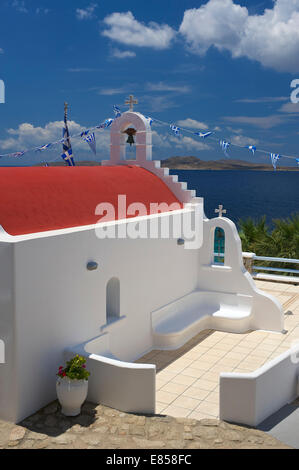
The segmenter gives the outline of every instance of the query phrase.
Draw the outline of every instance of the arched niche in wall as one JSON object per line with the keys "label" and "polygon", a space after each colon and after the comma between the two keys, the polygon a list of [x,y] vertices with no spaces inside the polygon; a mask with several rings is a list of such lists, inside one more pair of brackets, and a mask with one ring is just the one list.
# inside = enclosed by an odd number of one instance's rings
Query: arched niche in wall
{"label": "arched niche in wall", "polygon": [[117,321],[120,317],[120,282],[118,278],[114,277],[108,281],[106,288],[106,316],[107,324]]}

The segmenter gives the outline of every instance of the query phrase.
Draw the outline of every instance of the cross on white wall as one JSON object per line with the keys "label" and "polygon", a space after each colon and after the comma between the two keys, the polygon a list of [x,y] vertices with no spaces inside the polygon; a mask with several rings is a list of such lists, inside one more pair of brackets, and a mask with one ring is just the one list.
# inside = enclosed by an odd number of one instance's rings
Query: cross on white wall
{"label": "cross on white wall", "polygon": [[125,105],[129,105],[130,107],[130,111],[133,111],[134,107],[134,104],[138,104],[138,100],[133,98],[135,97],[132,95],[130,95],[128,100],[125,101]]}
{"label": "cross on white wall", "polygon": [[223,214],[226,214],[227,212],[227,210],[225,209],[223,209],[223,205],[219,205],[218,208],[219,209],[215,209],[215,213],[218,213],[220,218],[221,216],[222,218]]}

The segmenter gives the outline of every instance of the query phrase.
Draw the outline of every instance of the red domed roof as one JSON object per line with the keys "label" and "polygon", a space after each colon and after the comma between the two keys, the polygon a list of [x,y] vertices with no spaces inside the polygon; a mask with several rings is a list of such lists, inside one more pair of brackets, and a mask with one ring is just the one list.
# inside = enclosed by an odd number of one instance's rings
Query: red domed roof
{"label": "red domed roof", "polygon": [[180,203],[164,182],[150,172],[140,167],[126,165],[110,167],[54,167],[0,168],[0,223],[6,232],[12,235],[19,235],[94,224],[99,222],[100,216],[95,214],[95,209],[97,205],[103,202],[111,203],[117,209],[118,195],[126,195],[128,205],[135,202],[144,203],[149,214],[150,203]]}

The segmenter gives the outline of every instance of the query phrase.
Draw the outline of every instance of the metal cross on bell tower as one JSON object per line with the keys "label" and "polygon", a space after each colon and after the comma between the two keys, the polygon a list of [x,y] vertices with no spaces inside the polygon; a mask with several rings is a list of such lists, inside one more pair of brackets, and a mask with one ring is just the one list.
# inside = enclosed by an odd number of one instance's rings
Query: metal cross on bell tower
{"label": "metal cross on bell tower", "polygon": [[125,105],[129,105],[130,106],[129,110],[132,111],[134,110],[134,106],[136,103],[136,105],[138,104],[138,100],[136,98],[135,100],[133,95],[130,95],[128,100],[125,101]]}
{"label": "metal cross on bell tower", "polygon": [[218,213],[219,215],[219,217],[223,217],[224,216],[222,215],[227,213],[227,210],[223,208],[223,205],[219,205],[218,208],[219,209],[215,209],[215,213]]}

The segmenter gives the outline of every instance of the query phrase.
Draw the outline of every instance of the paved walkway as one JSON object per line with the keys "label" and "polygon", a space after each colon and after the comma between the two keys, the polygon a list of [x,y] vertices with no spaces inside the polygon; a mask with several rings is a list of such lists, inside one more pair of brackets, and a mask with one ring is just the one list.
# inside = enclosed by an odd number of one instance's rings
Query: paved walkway
{"label": "paved walkway", "polygon": [[294,340],[299,340],[299,287],[287,284],[257,281],[257,286],[275,297],[284,305],[286,334],[257,331],[244,334],[233,334],[206,330],[198,335],[177,351],[153,351],[141,358],[136,362],[157,364],[157,403],[156,412],[178,417],[188,417],[197,419],[210,418],[217,418],[219,414],[219,378],[220,372],[249,372],[258,368],[268,361],[286,351],[291,345]]}
{"label": "paved walkway", "polygon": [[227,448],[231,449],[238,448],[254,449],[252,448],[284,449],[288,447],[267,434],[257,430],[239,427],[215,420],[206,420],[198,421],[194,419],[175,418],[164,416],[155,416],[147,417],[123,413],[103,406],[97,406],[87,403],[83,407],[81,416],[74,418],[66,418],[60,414],[57,403],[55,402],[26,420],[18,426],[6,423],[0,421],[0,448],[35,449],[170,449]]}

